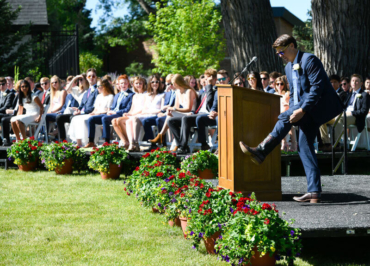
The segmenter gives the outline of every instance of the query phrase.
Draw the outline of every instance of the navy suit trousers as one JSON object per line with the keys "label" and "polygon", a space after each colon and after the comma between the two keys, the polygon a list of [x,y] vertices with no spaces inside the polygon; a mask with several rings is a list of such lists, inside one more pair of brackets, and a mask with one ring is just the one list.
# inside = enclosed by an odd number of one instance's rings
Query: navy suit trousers
{"label": "navy suit trousers", "polygon": [[52,122],[56,122],[56,117],[60,114],[54,113],[49,113],[51,114],[47,114],[45,119],[46,119],[47,132],[49,132],[49,123]]}
{"label": "navy suit trousers", "polygon": [[[308,188],[308,192],[320,192],[322,191],[321,187],[320,172],[314,146],[315,139],[320,125],[314,122],[314,121],[310,115],[306,113],[301,120],[294,124],[299,127],[299,132],[298,145],[299,147],[298,152],[302,161],[305,171],[307,179]],[[285,112],[280,114],[277,122],[271,134],[272,136],[276,138],[280,141],[288,134],[293,124],[289,123],[289,119],[293,112],[301,107],[297,105],[291,108]]]}
{"label": "navy suit trousers", "polygon": [[199,114],[196,119],[196,125],[198,129],[198,142],[202,144],[203,145],[207,143],[206,138],[207,140],[207,136],[206,127],[209,126],[214,126],[216,125],[216,121],[215,119],[211,119],[207,116],[210,114]]}
{"label": "navy suit trousers", "polygon": [[155,125],[158,127],[158,131],[159,133],[162,129],[166,119],[166,116],[161,117],[153,116],[151,117],[145,118],[142,122],[144,129],[145,135],[143,139],[145,141],[149,140],[150,139],[154,139],[153,131],[152,130],[152,126],[156,126]]}
{"label": "navy suit trousers", "polygon": [[102,136],[107,142],[110,141],[110,129],[111,121],[115,118],[121,117],[121,116],[117,114],[111,115],[101,114],[103,115],[98,115],[90,117],[88,120],[88,133],[89,141],[93,143],[95,136],[95,125],[103,125],[103,134]]}

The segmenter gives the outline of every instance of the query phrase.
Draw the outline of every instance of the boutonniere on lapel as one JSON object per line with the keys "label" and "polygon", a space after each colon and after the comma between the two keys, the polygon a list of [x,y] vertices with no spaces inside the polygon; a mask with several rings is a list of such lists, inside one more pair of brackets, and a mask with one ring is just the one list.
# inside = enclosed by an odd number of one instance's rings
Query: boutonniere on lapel
{"label": "boutonniere on lapel", "polygon": [[50,91],[47,91],[46,95],[49,95],[50,93]]}
{"label": "boutonniere on lapel", "polygon": [[7,95],[8,94],[4,92],[3,95],[3,97],[6,97]]}
{"label": "boutonniere on lapel", "polygon": [[293,70],[297,71],[299,75],[302,75],[302,70],[301,63],[297,63],[293,65]]}
{"label": "boutonniere on lapel", "polygon": [[93,86],[91,89],[91,92],[94,92],[95,90]]}
{"label": "boutonniere on lapel", "polygon": [[356,98],[362,98],[362,94],[358,93],[356,94]]}
{"label": "boutonniere on lapel", "polygon": [[127,97],[128,95],[128,93],[127,92],[123,92],[124,96]]}

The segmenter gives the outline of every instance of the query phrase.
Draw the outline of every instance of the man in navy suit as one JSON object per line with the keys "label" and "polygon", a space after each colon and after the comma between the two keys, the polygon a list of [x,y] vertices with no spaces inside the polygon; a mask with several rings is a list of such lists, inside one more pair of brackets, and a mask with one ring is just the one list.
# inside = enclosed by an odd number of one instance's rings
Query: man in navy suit
{"label": "man in navy suit", "polygon": [[285,68],[285,72],[291,89],[290,98],[289,109],[285,112],[279,115],[278,120],[272,132],[256,147],[252,148],[240,141],[240,146],[243,152],[251,156],[252,161],[257,164],[261,164],[269,153],[275,148],[288,133],[292,125],[299,126],[299,154],[303,164],[307,178],[308,192],[301,197],[292,198],[297,201],[309,201],[312,203],[320,202],[321,196],[321,181],[319,168],[314,148],[314,142],[320,126],[330,120],[343,111],[343,106],[337,94],[331,85],[328,77],[319,59],[315,56],[311,54],[302,52],[298,50],[296,40],[290,36],[285,34],[278,37],[273,46],[276,50],[278,55],[288,63]]}
{"label": "man in navy suit", "polygon": [[269,86],[269,73],[265,71],[261,71],[263,72],[260,72],[261,81],[263,86],[264,91],[268,93],[274,94],[275,93],[275,89]]}
{"label": "man in navy suit", "polygon": [[56,117],[56,121],[58,128],[60,140],[66,140],[66,134],[64,124],[66,123],[70,123],[74,116],[82,114],[87,114],[91,113],[94,109],[95,99],[99,93],[96,86],[97,80],[96,70],[94,68],[90,68],[87,72],[87,80],[89,83],[89,88],[84,94],[80,104],[78,108],[74,108],[75,110],[73,114],[61,114]]}
{"label": "man in navy suit", "polygon": [[[164,104],[162,109],[160,113],[156,116],[149,117],[144,119],[142,122],[145,133],[144,140],[153,139],[154,139],[154,136],[152,130],[152,126],[156,125],[158,128],[158,132],[161,132],[167,116],[166,115],[166,111],[168,107],[173,107],[175,103],[176,96],[176,92],[173,86],[171,79],[173,75],[171,74],[166,77],[166,90],[170,90],[165,93]],[[149,148],[152,149],[153,147]]]}
{"label": "man in navy suit", "polygon": [[94,142],[95,134],[95,127],[98,123],[98,125],[103,125],[103,133],[102,137],[106,140],[104,141],[110,143],[110,129],[111,121],[115,118],[122,117],[123,113],[128,113],[131,107],[132,102],[132,98],[134,94],[129,88],[129,80],[127,75],[122,75],[118,77],[120,93],[117,93],[114,98],[113,103],[110,109],[107,113],[108,114],[96,115],[93,116],[88,119],[88,132],[89,142],[84,148],[92,147],[96,146]]}

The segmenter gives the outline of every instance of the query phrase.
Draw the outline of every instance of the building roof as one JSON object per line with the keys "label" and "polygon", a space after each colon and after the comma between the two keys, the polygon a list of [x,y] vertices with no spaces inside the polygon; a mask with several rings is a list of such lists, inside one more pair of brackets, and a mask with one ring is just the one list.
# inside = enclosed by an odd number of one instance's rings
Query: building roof
{"label": "building roof", "polygon": [[20,25],[18,26],[30,24],[29,23],[31,22],[34,26],[48,25],[47,11],[46,0],[8,0],[8,1],[14,10],[15,9],[20,6],[22,7],[22,8],[17,19],[14,21],[13,25]]}
{"label": "building roof", "polygon": [[294,26],[303,26],[306,24],[299,19],[299,18],[294,15],[284,7],[272,7],[273,13],[273,17],[280,17],[284,19],[289,23]]}

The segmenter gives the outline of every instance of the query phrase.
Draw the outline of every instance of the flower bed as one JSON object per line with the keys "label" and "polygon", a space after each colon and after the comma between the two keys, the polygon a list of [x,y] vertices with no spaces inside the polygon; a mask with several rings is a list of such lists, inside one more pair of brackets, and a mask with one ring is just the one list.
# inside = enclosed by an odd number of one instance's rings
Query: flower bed
{"label": "flower bed", "polygon": [[40,151],[43,145],[44,144],[34,139],[34,137],[30,137],[30,138],[22,140],[13,144],[8,151],[7,154],[10,159],[14,159],[14,164],[19,165],[25,165],[28,163],[33,162],[37,162],[38,160]]}
{"label": "flower bed", "polygon": [[198,175],[200,171],[210,170],[216,178],[217,175],[218,177],[218,157],[209,151],[205,151],[201,150],[191,155],[186,156],[184,160],[181,163],[181,169],[185,171],[185,172],[189,171],[190,173],[194,175]]}

